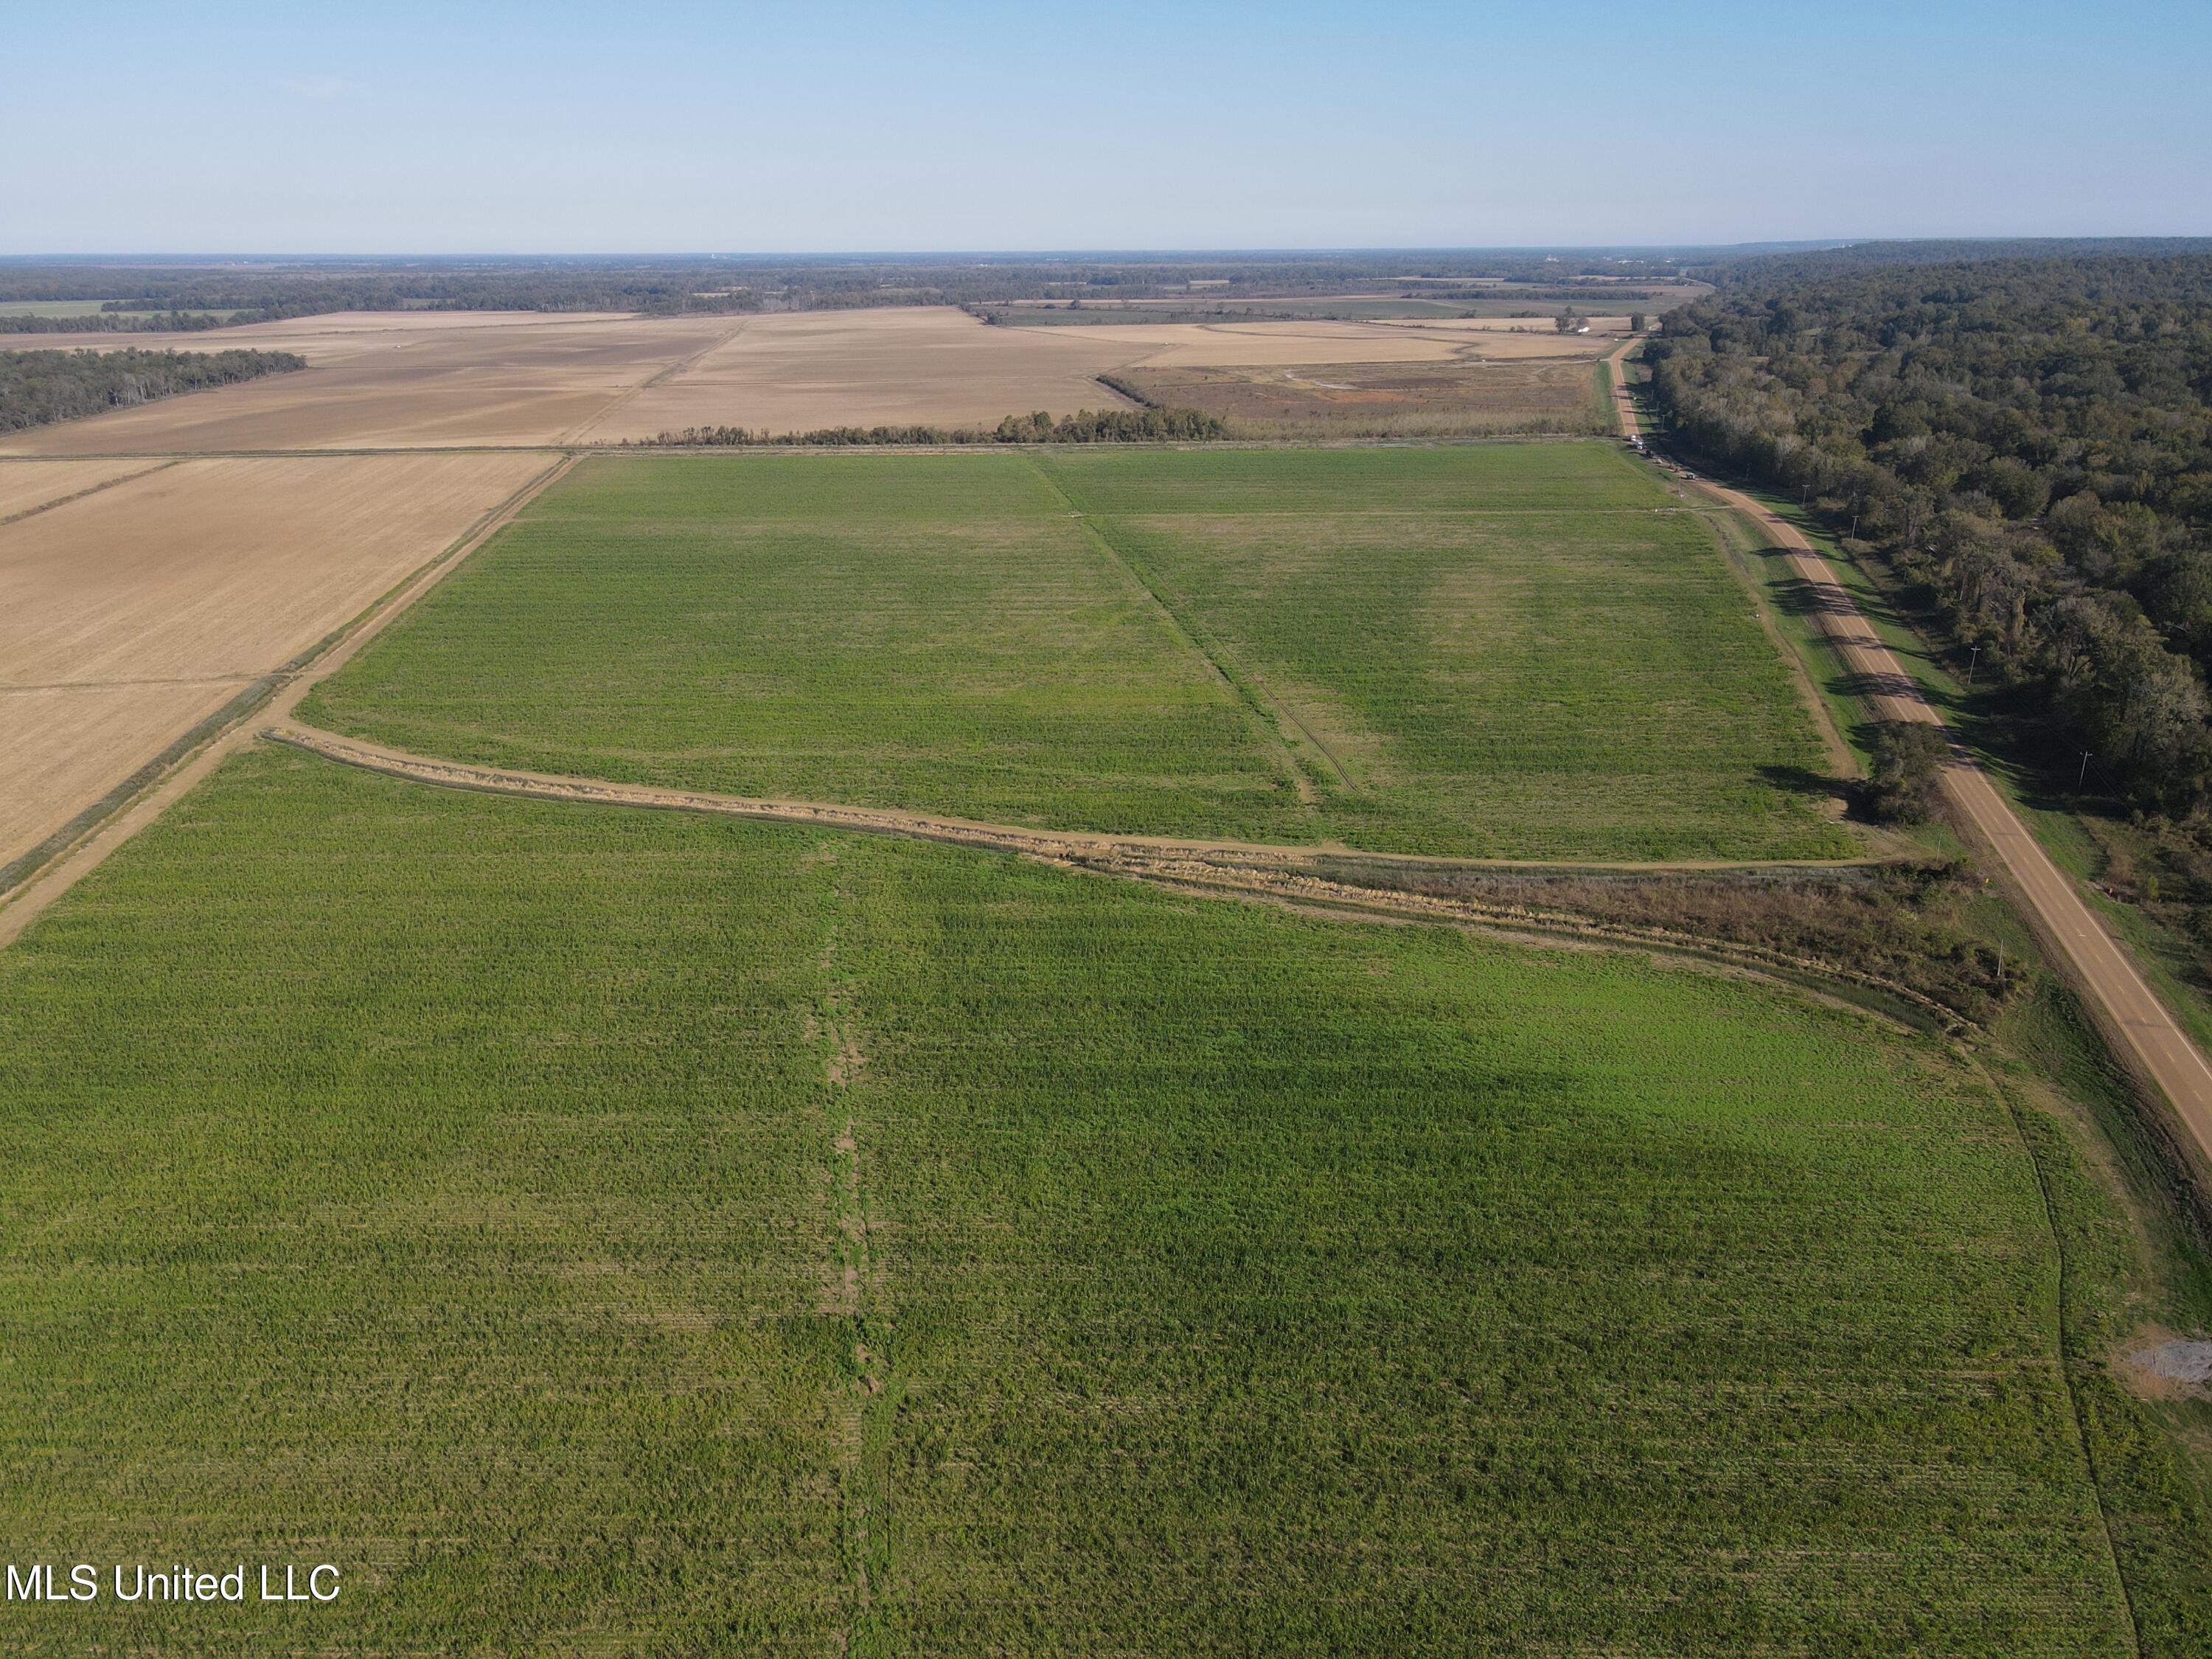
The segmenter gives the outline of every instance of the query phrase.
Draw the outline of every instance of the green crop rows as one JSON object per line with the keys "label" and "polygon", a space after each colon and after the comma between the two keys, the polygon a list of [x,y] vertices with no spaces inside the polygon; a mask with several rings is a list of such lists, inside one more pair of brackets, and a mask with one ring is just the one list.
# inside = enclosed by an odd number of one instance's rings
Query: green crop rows
{"label": "green crop rows", "polygon": [[271,750],[235,759],[0,957],[0,1083],[18,1153],[1,1167],[0,1519],[19,1558],[339,1560],[349,1585],[343,1627],[247,1608],[72,1611],[71,1638],[114,1648],[990,1653],[2127,1652],[2127,1617],[2055,1351],[2056,1262],[2034,1170],[2002,1103],[1938,1046],[1780,990],[1604,954],[1530,952],[1443,931],[1322,921],[919,843],[442,793]]}
{"label": "green crop rows", "polygon": [[663,784],[918,809],[1061,826],[1508,856],[1670,859],[1842,855],[1855,848],[1802,790],[1820,750],[1781,665],[1704,528],[1602,444],[1334,451],[632,458],[589,462],[317,695],[306,716],[361,735],[453,758]]}

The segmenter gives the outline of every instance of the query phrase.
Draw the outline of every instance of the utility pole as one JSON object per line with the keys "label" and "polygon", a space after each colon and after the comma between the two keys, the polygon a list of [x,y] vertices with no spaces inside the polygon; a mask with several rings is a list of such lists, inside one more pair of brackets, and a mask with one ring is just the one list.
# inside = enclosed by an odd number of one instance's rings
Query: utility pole
{"label": "utility pole", "polygon": [[1969,688],[1973,684],[1980,647],[1971,647],[1970,667],[1968,683]]}
{"label": "utility pole", "polygon": [[2086,780],[2086,767],[2088,759],[2092,757],[2092,751],[2082,751],[2081,766],[2077,777],[2077,793]]}

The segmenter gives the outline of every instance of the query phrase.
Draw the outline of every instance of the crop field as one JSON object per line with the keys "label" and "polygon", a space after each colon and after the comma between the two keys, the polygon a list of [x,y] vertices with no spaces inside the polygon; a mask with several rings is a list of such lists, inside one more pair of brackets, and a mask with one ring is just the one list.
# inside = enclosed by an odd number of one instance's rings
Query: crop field
{"label": "crop field", "polygon": [[25,493],[58,503],[0,526],[0,867],[34,847],[255,682],[348,621],[549,465],[541,454],[300,457],[118,462],[0,463],[0,492],[59,471]]}
{"label": "crop field", "polygon": [[1283,452],[634,458],[587,463],[317,694],[302,717],[357,735],[447,758],[657,784],[940,811],[1063,828],[1309,842],[1476,855],[1673,859],[1845,854],[1854,843],[1791,785],[1822,751],[1784,669],[1704,527],[1604,445]]}
{"label": "crop field", "polygon": [[309,370],[126,409],[9,436],[0,453],[52,456],[547,444],[571,434],[651,380],[727,335],[737,324],[729,317],[642,319],[590,313],[374,313],[307,318],[211,332],[15,336],[16,349],[216,350],[232,346],[297,352],[308,359]]}
{"label": "crop field", "polygon": [[585,431],[591,441],[644,440],[694,425],[731,424],[783,432],[846,424],[994,425],[1007,414],[1127,407],[1129,402],[1098,383],[1095,376],[1137,356],[1137,349],[1091,338],[1072,341],[985,325],[960,310],[940,307],[789,313],[750,318],[723,345],[610,411]]}
{"label": "crop field", "polygon": [[[1600,953],[1527,951],[1435,928],[1381,928],[1197,898],[921,843],[441,793],[267,749],[236,758],[0,955],[0,1085],[27,1155],[0,1167],[3,1521],[22,1556],[339,1560],[353,1645],[808,1652],[2130,1653],[2129,1613],[2054,1346],[2058,1268],[2036,1173],[2003,1103],[1941,1046],[1776,988]],[[306,1627],[222,1606],[191,1610],[191,1640],[210,1651],[290,1650]],[[183,1626],[106,1601],[72,1615],[86,1640],[137,1650],[173,1644]]]}
{"label": "crop field", "polygon": [[122,478],[151,469],[158,462],[119,458],[106,459],[0,462],[0,524]]}
{"label": "crop field", "polygon": [[1342,362],[1445,363],[1474,358],[1589,358],[1596,337],[1556,337],[1547,320],[1505,325],[1311,319],[1189,324],[1139,319],[1122,327],[992,327],[951,307],[903,307],[747,316],[631,317],[616,314],[452,312],[337,313],[201,332],[6,334],[0,318],[0,349],[214,350],[231,346],[299,352],[309,370],[10,435],[0,455],[73,456],[625,442],[701,424],[796,431],[848,423],[994,424],[1008,414],[1121,407],[1125,401],[1096,377],[1135,366],[1326,367]]}
{"label": "crop field", "polygon": [[1196,408],[1229,421],[1237,434],[1258,437],[1454,437],[1533,433],[1600,435],[1610,430],[1608,417],[1593,401],[1586,362],[1381,364],[1336,364],[1323,368],[1129,368],[1114,377],[1158,405]]}

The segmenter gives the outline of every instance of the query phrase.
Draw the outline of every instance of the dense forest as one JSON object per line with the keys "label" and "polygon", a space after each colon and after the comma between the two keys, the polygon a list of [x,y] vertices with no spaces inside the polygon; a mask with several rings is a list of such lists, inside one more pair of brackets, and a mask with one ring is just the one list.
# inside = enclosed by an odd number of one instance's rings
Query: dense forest
{"label": "dense forest", "polygon": [[291,353],[233,349],[212,353],[125,350],[108,351],[0,351],[0,431],[9,431],[85,416],[172,395],[307,368],[306,360]]}
{"label": "dense forest", "polygon": [[923,425],[827,428],[794,434],[724,426],[690,428],[661,434],[647,446],[684,447],[904,446],[960,446],[977,444],[1048,444],[1216,441],[1226,435],[1226,424],[1218,418],[1192,409],[1149,408],[1137,410],[1085,410],[1056,418],[1046,411],[1005,417],[995,427],[952,428]]}
{"label": "dense forest", "polygon": [[2205,677],[2212,668],[2212,253],[1965,260],[1911,266],[1875,258],[1809,281],[1802,273],[1830,256],[1790,257],[1737,272],[1725,290],[1668,317],[1650,349],[1656,400],[1676,434],[1708,455],[1822,509],[1932,594],[1959,647],[1978,650],[1979,674],[2008,682],[2057,740],[2094,755],[2098,770],[2143,809],[2181,816],[2206,807],[2212,767]]}

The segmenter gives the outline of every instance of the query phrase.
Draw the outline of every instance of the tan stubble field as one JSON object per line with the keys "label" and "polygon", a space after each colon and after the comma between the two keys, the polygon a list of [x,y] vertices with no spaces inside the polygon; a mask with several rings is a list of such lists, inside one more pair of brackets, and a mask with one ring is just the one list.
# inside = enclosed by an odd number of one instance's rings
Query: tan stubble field
{"label": "tan stubble field", "polygon": [[0,527],[0,866],[29,851],[246,688],[346,623],[553,462],[551,456],[530,453],[186,460]]}

